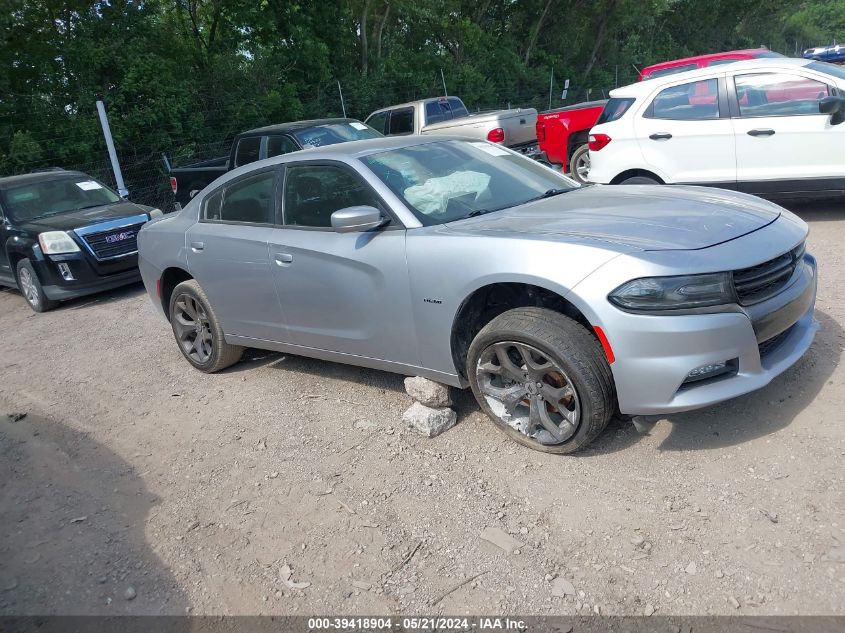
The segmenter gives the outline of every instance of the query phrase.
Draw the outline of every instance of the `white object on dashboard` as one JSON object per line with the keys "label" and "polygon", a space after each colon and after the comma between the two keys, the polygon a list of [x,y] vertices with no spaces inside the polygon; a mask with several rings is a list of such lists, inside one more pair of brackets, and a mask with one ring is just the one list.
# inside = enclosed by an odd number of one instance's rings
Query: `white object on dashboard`
{"label": "white object on dashboard", "polygon": [[85,191],[96,190],[104,188],[100,184],[94,181],[90,181],[76,182],[76,186]]}

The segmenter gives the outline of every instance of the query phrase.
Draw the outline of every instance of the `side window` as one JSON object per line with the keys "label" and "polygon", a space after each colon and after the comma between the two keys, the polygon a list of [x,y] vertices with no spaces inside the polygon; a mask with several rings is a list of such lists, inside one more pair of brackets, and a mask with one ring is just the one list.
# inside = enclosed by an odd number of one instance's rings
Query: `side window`
{"label": "side window", "polygon": [[829,86],[816,80],[799,76],[779,73],[762,73],[751,75],[739,75],[734,78],[737,97],[741,117],[789,116],[800,115],[819,114],[818,105],[819,100],[831,94]]}
{"label": "side window", "polygon": [[451,97],[447,99],[452,113],[452,118],[458,118],[468,116],[468,111],[466,107],[459,98]]}
{"label": "side window", "polygon": [[383,134],[385,133],[385,124],[386,124],[389,112],[381,112],[372,116],[364,122],[379,132]]}
{"label": "side window", "polygon": [[397,135],[412,134],[414,130],[414,111],[413,107],[394,110],[390,112],[389,130],[388,135]]}
{"label": "side window", "polygon": [[718,80],[714,78],[670,87],[660,91],[654,99],[646,115],[650,118],[676,120],[706,120],[719,118],[718,91]]}
{"label": "side window", "polygon": [[448,109],[445,102],[442,103],[434,101],[426,103],[425,108],[426,114],[425,121],[426,125],[437,123],[452,118],[451,113]]}
{"label": "side window", "polygon": [[218,190],[207,199],[205,209],[205,219],[228,222],[258,224],[274,223],[273,210],[273,197],[274,171],[266,171],[258,174],[240,179]]}
{"label": "side window", "polygon": [[241,166],[259,160],[261,137],[248,137],[239,139],[235,157],[235,167]]}
{"label": "side window", "polygon": [[289,137],[283,136],[269,136],[267,140],[267,158],[285,154],[299,149],[293,141]]}
{"label": "side window", "polygon": [[375,194],[354,174],[345,168],[325,165],[290,166],[287,170],[284,197],[284,223],[289,226],[320,227],[331,227],[331,214],[343,208],[360,205],[375,206],[381,208],[381,204]]}

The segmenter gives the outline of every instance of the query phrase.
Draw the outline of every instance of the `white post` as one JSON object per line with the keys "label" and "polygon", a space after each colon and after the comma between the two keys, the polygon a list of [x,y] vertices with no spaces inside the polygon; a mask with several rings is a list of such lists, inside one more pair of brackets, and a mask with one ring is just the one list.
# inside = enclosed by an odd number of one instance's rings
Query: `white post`
{"label": "white post", "polygon": [[343,113],[344,118],[347,118],[345,107],[345,105],[342,92],[341,84],[339,80],[337,80],[337,82]]}
{"label": "white post", "polygon": [[98,99],[96,104],[113,171],[118,191],[121,196],[126,198],[129,193],[125,186],[113,141],[108,120],[103,101]]}
{"label": "white post", "polygon": [[443,71],[441,67],[440,71],[443,88],[444,96],[448,97],[448,93],[446,87],[445,81],[445,77]]}
{"label": "white post", "polygon": [[552,66],[550,74],[550,81],[549,102],[549,110],[553,109],[552,108],[552,103],[553,81],[553,66]]}

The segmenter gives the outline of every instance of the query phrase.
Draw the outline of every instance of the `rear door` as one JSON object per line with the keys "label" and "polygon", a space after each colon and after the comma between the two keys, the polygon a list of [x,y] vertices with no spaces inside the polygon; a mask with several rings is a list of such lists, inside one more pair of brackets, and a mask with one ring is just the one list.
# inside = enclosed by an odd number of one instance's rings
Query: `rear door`
{"label": "rear door", "polygon": [[278,169],[272,167],[254,172],[228,182],[205,197],[198,222],[186,232],[189,270],[203,288],[227,335],[235,335],[261,339],[281,341],[285,339],[284,321],[276,293],[268,259],[268,236],[276,221],[276,180]]}
{"label": "rear door", "polygon": [[665,174],[670,183],[723,184],[733,187],[736,181],[736,155],[733,125],[730,120],[723,76],[689,82],[679,82],[664,88],[654,94],[645,111],[634,120],[635,132],[645,163],[660,174]]}
{"label": "rear door", "polygon": [[731,79],[731,96],[735,113],[733,121],[736,135],[738,180],[740,188],[751,193],[766,194],[785,192],[815,191],[841,188],[845,175],[845,161],[841,150],[845,143],[845,125],[831,126],[829,115],[819,113],[818,104],[820,99],[835,93],[836,89],[821,81],[796,71],[772,72],[737,75]]}
{"label": "rear door", "polygon": [[331,228],[330,219],[333,212],[346,207],[358,205],[376,206],[387,212],[387,206],[367,183],[350,167],[340,162],[287,163],[283,197],[284,226],[270,231],[270,265],[287,323],[290,343],[306,347],[414,365],[420,364],[411,309],[409,282],[405,251],[405,229],[395,221],[380,230],[367,232],[337,233]]}

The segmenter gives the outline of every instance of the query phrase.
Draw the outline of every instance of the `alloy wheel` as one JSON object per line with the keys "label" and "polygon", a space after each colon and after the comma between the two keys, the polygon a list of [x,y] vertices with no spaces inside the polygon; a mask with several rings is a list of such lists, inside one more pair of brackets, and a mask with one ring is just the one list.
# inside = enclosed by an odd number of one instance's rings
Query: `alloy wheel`
{"label": "alloy wheel", "polygon": [[573,166],[573,170],[577,176],[577,179],[581,182],[587,183],[587,181],[590,168],[590,157],[589,152],[584,152],[576,161]]}
{"label": "alloy wheel", "polygon": [[19,281],[22,293],[29,303],[34,306],[38,304],[39,294],[35,281],[30,271],[26,268],[22,267],[19,272]]}
{"label": "alloy wheel", "polygon": [[524,343],[512,341],[503,341],[489,345],[478,357],[476,372],[477,385],[494,414],[504,423],[533,440],[544,445],[555,445],[564,443],[576,433],[581,417],[580,403],[576,389],[564,370],[545,353],[536,347]]}
{"label": "alloy wheel", "polygon": [[207,363],[212,356],[214,343],[209,319],[203,306],[194,296],[183,294],[177,297],[174,304],[173,322],[178,342],[185,354],[199,364]]}

